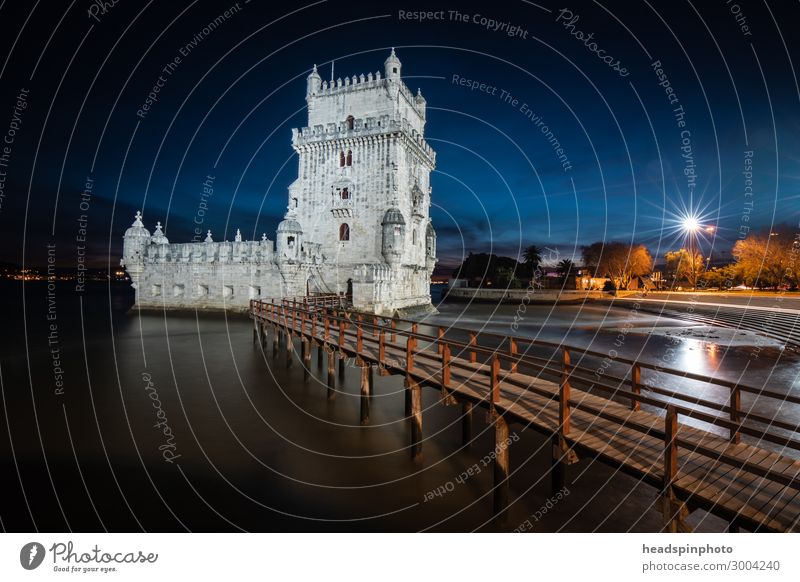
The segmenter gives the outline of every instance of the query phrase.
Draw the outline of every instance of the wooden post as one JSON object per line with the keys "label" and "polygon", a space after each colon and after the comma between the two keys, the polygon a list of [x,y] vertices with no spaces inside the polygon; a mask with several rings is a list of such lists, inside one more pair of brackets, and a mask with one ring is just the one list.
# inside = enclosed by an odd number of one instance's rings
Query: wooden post
{"label": "wooden post", "polygon": [[322,370],[323,365],[325,346],[328,345],[321,341],[317,341],[317,368]]}
{"label": "wooden post", "polygon": [[359,356],[363,350],[363,332],[362,325],[363,319],[361,315],[359,315],[357,321],[357,341],[356,352]]}
{"label": "wooden post", "polygon": [[438,335],[437,350],[438,354],[442,355],[443,351],[443,338],[444,340],[445,331],[444,327],[440,326],[439,328],[438,326]]}
{"label": "wooden post", "polygon": [[422,461],[422,408],[421,387],[409,377],[408,379],[411,405],[411,455],[413,460],[418,463]]}
{"label": "wooden post", "polygon": [[408,335],[407,339],[406,354],[406,374],[408,377],[413,369],[414,363],[414,341],[412,337]]}
{"label": "wooden post", "polygon": [[379,334],[379,356],[378,354],[379,365],[385,368],[385,332],[383,328],[381,328]]}
{"label": "wooden post", "polygon": [[518,365],[516,355],[517,357],[518,350],[517,339],[513,337],[509,337],[509,353],[511,357],[510,373],[514,374],[517,373]]}
{"label": "wooden post", "polygon": [[570,406],[569,402],[570,398],[571,386],[569,381],[571,360],[569,349],[562,346],[562,375],[559,390],[559,435],[563,445],[563,437],[568,436],[570,429]]}
{"label": "wooden post", "polygon": [[254,324],[253,331],[253,341],[254,345],[257,342],[258,338],[258,323],[256,317],[253,317],[253,326]]}
{"label": "wooden post", "polygon": [[[470,332],[470,338],[469,345],[473,347],[477,345],[477,336],[475,332]],[[470,353],[470,363],[477,363],[477,352],[473,349]]]}
{"label": "wooden post", "polygon": [[360,410],[360,424],[365,425],[369,423],[369,419],[370,413],[369,409],[370,389],[370,366],[363,360],[361,360],[361,379]]}
{"label": "wooden post", "polygon": [[[635,396],[639,396],[641,393],[641,369],[638,363],[634,363],[631,369],[631,391]],[[632,397],[631,402],[631,410],[638,411],[641,407],[640,402],[636,397]]]}
{"label": "wooden post", "polygon": [[393,343],[397,341],[396,331],[397,327],[397,323],[396,318],[393,317],[391,321],[391,326],[392,332],[390,341]]}
{"label": "wooden post", "polygon": [[330,322],[327,313],[326,313],[324,317],[324,342],[327,343],[330,341]]}
{"label": "wooden post", "polygon": [[450,384],[451,371],[450,366],[451,351],[449,345],[445,343],[440,345],[441,349],[442,360],[441,383],[443,391],[446,391]]}
{"label": "wooden post", "polygon": [[333,400],[335,397],[335,351],[331,346],[328,351],[327,380],[327,396],[328,400]]}
{"label": "wooden post", "polygon": [[740,433],[737,429],[740,422],[741,400],[741,391],[737,383],[737,385],[731,388],[730,397],[730,419],[732,423],[736,423],[737,427],[731,427],[730,432],[730,441],[735,444],[740,443],[741,439]]}
{"label": "wooden post", "polygon": [[664,438],[664,456],[662,506],[662,511],[665,528],[670,533],[678,533],[680,515],[674,504],[675,497],[672,485],[677,475],[678,451],[677,437],[678,427],[678,415],[674,405],[668,405],[666,410]]}
{"label": "wooden post", "polygon": [[498,524],[504,524],[507,518],[509,497],[509,452],[510,444],[508,424],[502,416],[498,415],[495,422],[494,495],[494,515],[495,519]]}
{"label": "wooden post", "polygon": [[472,402],[466,401],[462,403],[461,429],[462,427],[462,445],[469,447],[472,440],[472,426],[473,406]]}
{"label": "wooden post", "polygon": [[493,409],[495,404],[499,402],[500,392],[499,384],[500,380],[499,376],[500,370],[500,362],[498,354],[494,353],[492,356],[490,370],[490,403]]}

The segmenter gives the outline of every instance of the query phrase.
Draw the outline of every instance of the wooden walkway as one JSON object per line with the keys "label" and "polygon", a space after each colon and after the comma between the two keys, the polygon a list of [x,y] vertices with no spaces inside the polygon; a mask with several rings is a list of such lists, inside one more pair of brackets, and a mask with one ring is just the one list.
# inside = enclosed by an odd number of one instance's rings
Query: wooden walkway
{"label": "wooden walkway", "polygon": [[[368,423],[373,367],[383,374],[404,375],[406,383],[406,414],[411,419],[410,451],[415,460],[422,461],[422,385],[440,389],[442,404],[462,406],[462,436],[466,445],[471,439],[474,407],[486,408],[488,421],[495,426],[494,503],[496,518],[504,520],[508,503],[509,449],[509,422],[521,423],[552,438],[552,485],[555,492],[564,485],[566,467],[578,461],[578,455],[594,457],[657,488],[665,531],[688,531],[684,519],[693,510],[702,509],[728,520],[732,531],[742,528],[757,531],[797,531],[800,527],[800,460],[740,441],[741,437],[795,454],[799,452],[798,428],[788,421],[758,414],[742,404],[743,392],[750,400],[775,399],[786,409],[800,405],[797,397],[615,357],[613,363],[630,366],[625,377],[597,374],[597,361],[609,355],[535,340],[440,327],[432,334],[420,334],[418,322],[365,316],[344,310],[336,296],[283,301],[279,304],[251,301],[250,314],[254,321],[254,338],[265,348],[270,334],[274,356],[283,342],[291,358],[295,339],[299,339],[303,361],[309,369],[312,347],[317,347],[320,366],[327,355],[328,398],[335,397],[336,359],[343,378],[344,357],[355,357],[361,369],[361,423]],[[653,384],[664,376],[694,380],[729,389],[730,399],[724,403],[699,398]],[[550,357],[535,356],[536,349],[549,351]],[[695,427],[701,422],[718,434]],[[692,427],[678,420],[692,418]]]}

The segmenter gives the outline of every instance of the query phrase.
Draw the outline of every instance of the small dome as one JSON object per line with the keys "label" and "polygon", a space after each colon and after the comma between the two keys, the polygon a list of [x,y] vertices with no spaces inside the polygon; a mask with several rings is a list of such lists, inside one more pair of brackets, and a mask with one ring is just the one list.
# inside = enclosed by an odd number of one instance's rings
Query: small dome
{"label": "small dome", "polygon": [[283,221],[278,225],[277,232],[279,233],[286,232],[293,233],[302,234],[302,228],[298,221],[295,219],[295,215],[287,213]]}
{"label": "small dome", "polygon": [[403,216],[400,210],[395,207],[391,207],[385,214],[382,223],[383,225],[390,224],[395,224],[404,225],[406,224]]}
{"label": "small dome", "polygon": [[152,235],[151,240],[154,244],[168,244],[169,241],[162,231],[162,226],[159,220],[156,225],[156,228]]}
{"label": "small dome", "polygon": [[142,215],[140,211],[137,211],[132,226],[127,229],[124,236],[127,238],[150,238],[150,233],[144,226],[142,220]]}

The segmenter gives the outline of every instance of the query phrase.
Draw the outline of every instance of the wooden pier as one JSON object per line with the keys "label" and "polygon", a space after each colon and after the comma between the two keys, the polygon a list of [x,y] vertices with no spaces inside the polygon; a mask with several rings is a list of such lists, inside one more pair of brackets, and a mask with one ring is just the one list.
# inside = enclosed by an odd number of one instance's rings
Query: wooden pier
{"label": "wooden pier", "polygon": [[[395,318],[384,318],[348,311],[339,296],[311,296],[274,302],[251,300],[249,313],[254,323],[254,338],[265,350],[270,336],[275,357],[282,342],[290,359],[298,340],[307,376],[314,346],[320,366],[327,356],[328,399],[336,398],[336,360],[342,381],[346,358],[355,358],[361,373],[361,424],[368,424],[373,369],[384,375],[401,375],[405,378],[406,414],[410,421],[409,449],[412,457],[421,463],[423,452],[422,386],[440,390],[442,404],[461,406],[463,444],[471,442],[475,410],[482,409],[495,430],[494,477],[495,519],[503,521],[508,507],[510,462],[509,423],[519,423],[552,439],[552,489],[558,492],[564,485],[568,468],[582,456],[596,458],[656,488],[665,532],[689,531],[685,518],[699,508],[729,521],[731,531],[799,531],[800,524],[800,442],[797,437],[800,427],[786,419],[758,414],[756,403],[772,398],[786,414],[800,405],[800,397],[613,356],[613,366],[602,366],[610,354],[536,340],[451,327],[446,328]],[[690,395],[665,386],[686,379],[727,391],[726,402]],[[420,333],[421,326],[433,333]]]}

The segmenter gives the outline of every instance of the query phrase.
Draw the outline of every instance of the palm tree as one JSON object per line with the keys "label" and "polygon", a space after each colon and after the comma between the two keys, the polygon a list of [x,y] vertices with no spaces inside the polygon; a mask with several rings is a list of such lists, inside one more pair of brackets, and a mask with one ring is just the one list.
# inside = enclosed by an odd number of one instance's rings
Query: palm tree
{"label": "palm tree", "polygon": [[562,283],[565,282],[570,275],[574,268],[574,264],[572,260],[568,259],[564,259],[559,262],[557,266],[557,270],[562,280]]}
{"label": "palm tree", "polygon": [[532,267],[532,271],[536,270],[541,262],[541,249],[535,245],[529,245],[524,251],[523,256],[525,264]]}

